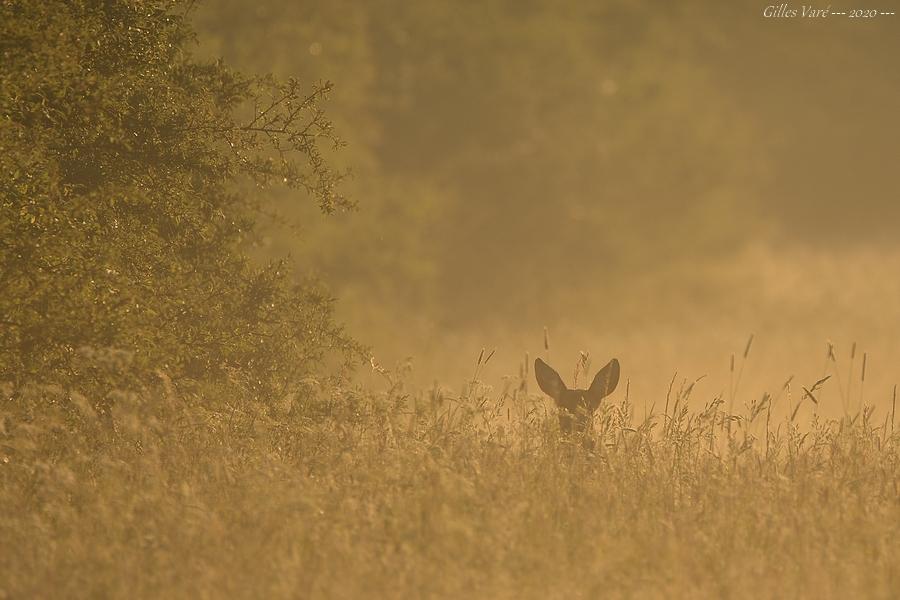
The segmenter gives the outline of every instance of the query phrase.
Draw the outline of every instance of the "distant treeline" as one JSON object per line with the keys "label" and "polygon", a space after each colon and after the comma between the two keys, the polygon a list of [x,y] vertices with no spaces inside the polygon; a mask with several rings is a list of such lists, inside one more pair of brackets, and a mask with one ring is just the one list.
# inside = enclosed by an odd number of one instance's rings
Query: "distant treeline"
{"label": "distant treeline", "polygon": [[[897,156],[900,122],[894,111],[900,92],[892,60],[900,44],[889,20],[867,22],[775,23],[762,17],[763,6],[738,3],[576,0],[571,2],[492,0],[478,3],[345,0],[326,3],[228,0],[204,7],[198,15],[205,48],[247,68],[330,79],[337,83],[332,115],[350,143],[344,158],[354,166],[353,190],[365,208],[337,228],[301,214],[304,233],[270,231],[271,247],[305,257],[300,264],[325,271],[358,313],[368,305],[413,306],[453,328],[506,318],[512,324],[585,305],[611,310],[637,280],[655,279],[666,289],[697,264],[726,257],[752,240],[771,239],[832,244],[891,235],[882,216],[896,213],[897,182],[889,176],[891,156]],[[691,296],[711,296],[708,290],[696,289]]]}

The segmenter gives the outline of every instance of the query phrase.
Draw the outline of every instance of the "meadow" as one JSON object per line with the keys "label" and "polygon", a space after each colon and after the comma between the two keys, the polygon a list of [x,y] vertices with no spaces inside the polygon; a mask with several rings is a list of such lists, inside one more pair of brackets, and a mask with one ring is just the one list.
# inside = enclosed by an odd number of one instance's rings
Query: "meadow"
{"label": "meadow", "polygon": [[[147,0],[0,1],[0,598],[894,598],[900,596],[900,441],[897,388],[900,249],[896,242],[899,79],[895,22],[886,12],[868,22],[774,23],[739,3],[633,1],[335,2]],[[553,378],[535,378],[536,358],[582,388],[596,373],[587,350],[610,368],[590,397],[609,391],[585,432],[563,433],[547,385],[562,402],[579,402]]]}
{"label": "meadow", "polygon": [[[732,397],[697,398],[695,381],[674,377],[665,398],[631,398],[627,381],[597,411],[588,439],[561,437],[551,400],[541,396],[527,365],[497,389],[478,380],[487,360],[481,354],[470,382],[459,391],[409,389],[402,374],[371,365],[385,382],[383,391],[311,382],[308,397],[288,396],[267,406],[231,405],[227,395],[201,398],[182,391],[160,371],[152,383],[113,392],[114,408],[106,416],[75,390],[32,385],[17,401],[0,404],[0,540],[0,598],[116,597],[256,597],[279,598],[424,597],[538,598],[699,597],[889,598],[900,590],[900,474],[895,404],[885,415],[865,406],[838,419],[798,418],[800,407],[814,408],[825,382],[790,382],[755,401],[732,403]],[[91,356],[109,365],[128,360],[127,354],[96,352]]]}

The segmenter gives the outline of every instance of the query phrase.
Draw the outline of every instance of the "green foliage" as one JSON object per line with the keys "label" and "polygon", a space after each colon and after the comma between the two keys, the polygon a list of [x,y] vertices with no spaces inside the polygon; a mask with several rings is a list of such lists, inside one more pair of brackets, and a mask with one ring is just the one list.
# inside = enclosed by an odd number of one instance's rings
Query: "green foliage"
{"label": "green foliage", "polygon": [[152,0],[52,2],[17,0],[0,4],[0,228],[0,380],[76,385],[96,379],[78,349],[116,348],[128,353],[130,373],[162,368],[177,380],[230,380],[258,399],[284,392],[334,351],[347,358],[355,347],[331,320],[331,300],[315,286],[294,287],[286,277],[283,263],[254,268],[241,253],[261,209],[240,187],[284,184],[314,199],[325,214],[352,206],[337,188],[344,175],[330,168],[328,156],[341,145],[321,107],[332,85],[303,86],[297,81],[239,74],[221,62],[204,62],[193,57],[194,32],[187,18],[191,2]]}

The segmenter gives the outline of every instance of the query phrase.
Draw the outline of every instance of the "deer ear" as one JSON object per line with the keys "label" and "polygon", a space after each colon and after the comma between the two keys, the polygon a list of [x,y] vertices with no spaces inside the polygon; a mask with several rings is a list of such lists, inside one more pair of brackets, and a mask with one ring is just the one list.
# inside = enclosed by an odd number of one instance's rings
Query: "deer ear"
{"label": "deer ear", "polygon": [[590,404],[591,410],[595,410],[599,406],[602,399],[614,391],[618,383],[620,375],[620,366],[618,360],[614,358],[596,374],[592,383],[585,396]]}
{"label": "deer ear", "polygon": [[560,375],[552,368],[539,358],[536,358],[534,366],[535,374],[538,384],[542,391],[553,399],[558,401],[562,394],[567,389]]}

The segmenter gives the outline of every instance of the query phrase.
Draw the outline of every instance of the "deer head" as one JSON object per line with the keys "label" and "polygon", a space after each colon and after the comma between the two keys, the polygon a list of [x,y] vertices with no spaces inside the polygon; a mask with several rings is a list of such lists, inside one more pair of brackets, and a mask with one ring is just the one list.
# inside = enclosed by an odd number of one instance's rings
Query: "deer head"
{"label": "deer head", "polygon": [[588,389],[568,389],[559,374],[542,360],[537,357],[534,368],[536,379],[542,391],[555,400],[558,406],[560,428],[563,433],[584,432],[591,422],[594,411],[599,407],[602,399],[614,391],[618,383],[620,374],[620,366],[617,359],[613,359],[597,373]]}

